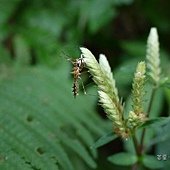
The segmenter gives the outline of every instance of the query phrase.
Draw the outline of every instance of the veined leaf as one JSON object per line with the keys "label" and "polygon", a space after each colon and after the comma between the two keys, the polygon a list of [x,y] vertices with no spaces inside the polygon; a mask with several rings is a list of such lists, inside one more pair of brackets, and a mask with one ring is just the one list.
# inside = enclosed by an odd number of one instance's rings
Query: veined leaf
{"label": "veined leaf", "polygon": [[117,138],[117,135],[113,134],[113,132],[110,132],[104,135],[95,142],[91,147],[93,149],[94,148],[98,148],[112,141]]}
{"label": "veined leaf", "polygon": [[148,147],[149,147],[155,144],[166,141],[169,139],[170,139],[170,134],[169,133],[165,133],[164,130],[161,134],[160,132],[159,135],[158,135],[149,142]]}
{"label": "veined leaf", "polygon": [[156,118],[153,118],[148,120],[139,127],[143,128],[150,127],[151,126],[152,128],[152,126],[156,127],[154,126],[158,127],[164,125],[165,125],[170,122],[170,117],[160,117]]}

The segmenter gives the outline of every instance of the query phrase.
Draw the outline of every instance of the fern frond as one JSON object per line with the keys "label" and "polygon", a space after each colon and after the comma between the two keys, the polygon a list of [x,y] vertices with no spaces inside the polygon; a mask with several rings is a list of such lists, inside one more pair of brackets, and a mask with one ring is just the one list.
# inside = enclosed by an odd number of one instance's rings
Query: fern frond
{"label": "fern frond", "polygon": [[[66,68],[69,66],[61,65],[63,66],[56,71],[41,67],[37,68],[30,68],[11,74],[11,77],[0,79],[0,140],[1,138],[0,147],[0,169],[6,170],[10,169],[17,170],[39,169],[44,170],[50,169],[51,170],[72,170],[76,169],[76,165],[72,159],[72,157],[77,157],[80,162],[83,160],[86,165],[95,169],[96,165],[94,158],[97,156],[96,150],[91,150],[90,146],[94,143],[96,138],[106,132],[105,122],[95,114],[94,105],[95,99],[89,96],[83,97],[79,96],[77,100],[73,98],[71,90],[71,81],[68,81],[69,70]],[[88,104],[88,110],[84,104],[84,103]]]}

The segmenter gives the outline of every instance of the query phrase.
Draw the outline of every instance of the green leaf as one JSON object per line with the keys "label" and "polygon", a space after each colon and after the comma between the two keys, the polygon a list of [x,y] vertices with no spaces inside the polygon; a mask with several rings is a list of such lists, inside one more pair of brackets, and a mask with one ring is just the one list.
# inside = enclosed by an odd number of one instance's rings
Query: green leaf
{"label": "green leaf", "polygon": [[160,134],[157,134],[157,136],[151,140],[150,141],[147,147],[149,147],[155,144],[160,143],[165,141],[170,140],[170,133],[165,133],[165,130],[163,130],[158,133]]}
{"label": "green leaf", "polygon": [[164,126],[170,122],[170,117],[161,117],[157,118],[153,118],[148,120],[139,127],[144,128],[149,127],[152,126],[150,127],[155,127],[159,128],[159,126],[163,126],[164,124]]}
{"label": "green leaf", "polygon": [[[81,13],[81,18],[83,18],[83,22],[85,20],[87,20],[89,29],[91,33],[96,33],[99,29],[103,27],[107,24],[116,16],[116,12],[115,9],[112,4],[113,2],[109,0],[109,1],[106,2],[105,0],[95,0],[91,1],[86,1],[84,2],[86,3],[82,4]],[[97,7],[100,10],[96,10]]]}
{"label": "green leaf", "polygon": [[170,89],[170,82],[168,81],[169,82],[165,82],[163,85],[163,87],[165,87],[169,89]]}
{"label": "green leaf", "polygon": [[[155,155],[160,155],[162,158],[161,160],[164,162],[165,168],[164,166],[164,170],[165,170],[169,169],[170,165],[170,160],[169,162],[170,158],[170,135],[169,131],[170,127],[170,123],[168,124],[164,127],[160,129],[159,130],[157,134],[157,140],[156,138],[152,140],[154,141],[152,142],[157,142],[157,145],[155,147]],[[165,161],[163,161],[163,158],[164,157],[165,159],[167,155],[167,160]],[[165,155],[165,157],[163,156],[164,155]]]}
{"label": "green leaf", "polygon": [[165,91],[166,99],[170,110],[170,89],[165,89]]}
{"label": "green leaf", "polygon": [[[81,94],[75,99],[74,98],[71,91],[72,83],[68,78],[70,73],[68,65],[61,64],[56,71],[44,67],[19,69],[11,71],[8,77],[4,77],[0,78],[0,147],[0,169],[6,170],[10,169],[17,170],[37,169],[46,170],[46,169],[55,170],[59,169],[66,170],[71,170],[76,169],[77,162],[86,163],[87,167],[95,168],[96,166],[94,159],[97,155],[96,150],[88,148],[95,142],[96,137],[100,136],[108,130],[106,124],[108,123],[104,121],[95,113],[95,98],[90,96]],[[85,102],[88,105],[84,105]],[[72,159],[74,157],[74,162]]]}
{"label": "green leaf", "polygon": [[115,154],[109,157],[108,156],[108,160],[112,163],[117,165],[128,166],[136,163],[138,159],[137,156],[131,153],[127,153],[123,152],[121,153]]}
{"label": "green leaf", "polygon": [[91,147],[92,148],[98,148],[116,139],[117,137],[118,136],[112,133],[114,132],[110,132],[106,134],[99,138]]}
{"label": "green leaf", "polygon": [[144,159],[142,160],[144,165],[148,168],[153,169],[159,169],[163,167],[163,162],[159,161],[156,156],[146,155],[142,158]]}
{"label": "green leaf", "polygon": [[[149,115],[150,118],[154,118],[159,116],[161,112],[163,105],[163,89],[161,88],[157,88],[159,89],[156,89],[152,102],[152,104]],[[149,102],[151,99],[153,87],[151,83],[150,85],[149,81],[148,83],[146,83],[144,90],[145,91],[143,106],[144,104],[144,109],[147,113],[147,111],[149,107]]]}
{"label": "green leaf", "polygon": [[131,56],[135,57],[136,58],[138,56],[145,56],[145,46],[146,46],[145,42],[137,41],[123,41],[125,42],[121,42],[121,45],[124,50]]}
{"label": "green leaf", "polygon": [[118,83],[118,84],[122,85],[120,84],[124,84],[126,85],[131,83],[132,82],[135,69],[135,68],[137,64],[137,60],[133,59],[134,60],[126,61],[119,66],[114,72],[114,76]]}

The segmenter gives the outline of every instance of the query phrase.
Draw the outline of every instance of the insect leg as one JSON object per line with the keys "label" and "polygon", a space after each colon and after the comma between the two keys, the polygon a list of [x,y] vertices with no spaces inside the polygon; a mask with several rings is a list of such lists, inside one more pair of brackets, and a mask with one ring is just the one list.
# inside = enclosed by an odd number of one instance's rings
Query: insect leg
{"label": "insect leg", "polygon": [[80,76],[79,79],[80,79],[83,89],[85,96],[87,94],[82,80]]}

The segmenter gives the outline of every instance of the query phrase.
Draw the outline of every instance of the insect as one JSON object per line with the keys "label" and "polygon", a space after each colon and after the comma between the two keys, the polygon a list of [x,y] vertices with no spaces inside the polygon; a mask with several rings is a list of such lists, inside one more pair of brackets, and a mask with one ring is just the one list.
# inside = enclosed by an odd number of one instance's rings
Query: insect
{"label": "insect", "polygon": [[[72,72],[74,81],[73,79],[73,88],[72,86],[73,90],[72,91],[75,98],[76,98],[77,94],[78,96],[79,88],[79,79],[81,79],[81,73],[83,69],[85,66],[85,62],[82,54],[80,57],[81,58],[76,59],[75,61],[71,61],[73,64],[73,70]],[[83,83],[82,81],[82,86],[84,90],[85,95],[86,94]]]}
{"label": "insect", "polygon": [[[85,66],[85,63],[83,55],[81,54],[80,58],[79,58],[72,60],[72,59],[67,57],[67,58],[65,57],[66,59],[72,63],[73,67],[72,72],[71,72],[73,75],[73,83],[72,90],[74,98],[76,98],[78,94],[79,90],[79,80],[81,80],[82,85],[84,93],[85,95],[86,93],[83,83],[81,79],[81,75],[82,71]],[[65,54],[63,56],[68,56],[63,52],[61,53]]]}

